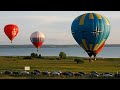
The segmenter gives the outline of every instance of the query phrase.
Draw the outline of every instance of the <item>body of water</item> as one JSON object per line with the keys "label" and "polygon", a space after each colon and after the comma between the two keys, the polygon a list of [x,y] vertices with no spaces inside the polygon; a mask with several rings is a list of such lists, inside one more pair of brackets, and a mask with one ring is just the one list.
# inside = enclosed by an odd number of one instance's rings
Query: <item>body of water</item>
{"label": "body of water", "polygon": [[[30,56],[31,53],[37,53],[42,55],[43,56],[59,56],[59,53],[62,51],[66,53],[68,57],[69,56],[75,56],[84,57],[88,57],[87,53],[80,47],[66,47],[62,48],[39,48],[38,53],[36,48],[0,48],[0,56]],[[104,48],[97,56],[97,57],[110,58],[120,58],[120,47],[104,47]]]}

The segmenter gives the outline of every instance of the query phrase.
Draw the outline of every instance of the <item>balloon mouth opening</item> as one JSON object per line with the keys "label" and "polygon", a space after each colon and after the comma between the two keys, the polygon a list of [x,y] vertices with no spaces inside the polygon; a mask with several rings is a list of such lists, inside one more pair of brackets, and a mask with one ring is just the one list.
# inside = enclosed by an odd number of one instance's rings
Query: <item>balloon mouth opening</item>
{"label": "balloon mouth opening", "polygon": [[97,53],[94,51],[87,51],[87,53],[89,56],[90,58],[93,54],[93,56],[96,56]]}

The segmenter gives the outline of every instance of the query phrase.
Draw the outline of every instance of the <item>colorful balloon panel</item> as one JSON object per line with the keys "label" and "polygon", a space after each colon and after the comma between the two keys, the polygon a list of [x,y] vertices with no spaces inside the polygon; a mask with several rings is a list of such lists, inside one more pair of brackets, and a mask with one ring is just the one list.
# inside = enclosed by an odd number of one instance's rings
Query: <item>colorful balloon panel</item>
{"label": "colorful balloon panel", "polygon": [[43,42],[33,42],[33,43],[36,48],[40,48],[41,45],[42,47]]}
{"label": "colorful balloon panel", "polygon": [[36,48],[40,48],[40,45],[41,47],[43,43],[45,38],[44,34],[42,32],[36,31],[37,32],[33,32],[30,37],[30,39],[33,44]]}
{"label": "colorful balloon panel", "polygon": [[104,48],[105,44],[105,41],[95,52],[96,54],[100,53],[103,48]]}
{"label": "colorful balloon panel", "polygon": [[72,22],[71,29],[72,34],[77,43],[88,53],[95,53],[95,51],[99,49],[107,39],[110,33],[110,23],[108,19],[106,17],[96,13],[86,13],[84,14],[83,14],[79,16]]}
{"label": "colorful balloon panel", "polygon": [[6,35],[11,41],[12,43],[13,40],[17,35],[19,31],[18,26],[14,24],[9,24],[4,27],[4,32]]}

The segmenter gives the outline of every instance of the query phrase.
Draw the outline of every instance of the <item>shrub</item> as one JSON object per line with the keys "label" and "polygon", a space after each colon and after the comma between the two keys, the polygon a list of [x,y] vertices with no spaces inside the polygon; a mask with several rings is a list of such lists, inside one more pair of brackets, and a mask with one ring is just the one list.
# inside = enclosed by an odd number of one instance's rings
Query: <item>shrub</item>
{"label": "shrub", "polygon": [[37,52],[35,55],[35,58],[39,57],[38,56]]}
{"label": "shrub", "polygon": [[22,59],[33,59],[29,56],[26,56]]}
{"label": "shrub", "polygon": [[33,58],[37,58],[38,57],[37,53],[35,54],[36,53],[31,53],[31,57]]}
{"label": "shrub", "polygon": [[40,53],[38,56],[38,58],[41,58],[42,57]]}
{"label": "shrub", "polygon": [[35,57],[35,53],[31,53],[31,57],[35,58],[33,57]]}
{"label": "shrub", "polygon": [[49,60],[55,60],[55,58],[49,58]]}
{"label": "shrub", "polygon": [[61,60],[61,58],[56,58],[56,60]]}
{"label": "shrub", "polygon": [[84,63],[84,61],[80,59],[76,58],[75,60],[74,58],[74,62],[77,62],[77,64],[80,63]]}
{"label": "shrub", "polygon": [[66,53],[62,52],[59,53],[59,58],[65,59],[66,57]]}

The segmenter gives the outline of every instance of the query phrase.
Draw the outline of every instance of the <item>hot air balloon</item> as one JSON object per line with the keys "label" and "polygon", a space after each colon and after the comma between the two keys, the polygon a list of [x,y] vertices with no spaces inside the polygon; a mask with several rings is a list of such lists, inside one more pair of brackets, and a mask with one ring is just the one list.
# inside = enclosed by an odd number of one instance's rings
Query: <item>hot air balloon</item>
{"label": "hot air balloon", "polygon": [[86,51],[90,58],[89,61],[91,61],[91,59],[92,55],[97,56],[95,55],[99,53],[99,50],[102,44],[103,46],[108,37],[110,33],[110,23],[108,19],[106,17],[96,13],[86,13],[84,14],[83,14],[74,19],[71,26],[71,31],[74,38],[79,45]]}
{"label": "hot air balloon", "polygon": [[45,37],[43,33],[38,31],[34,32],[33,32],[30,37],[30,39],[33,44],[37,49],[37,53],[38,51],[38,47],[39,49],[42,45],[44,41]]}
{"label": "hot air balloon", "polygon": [[4,27],[4,32],[11,41],[11,44],[13,40],[17,35],[19,31],[18,26],[14,24],[9,24]]}

